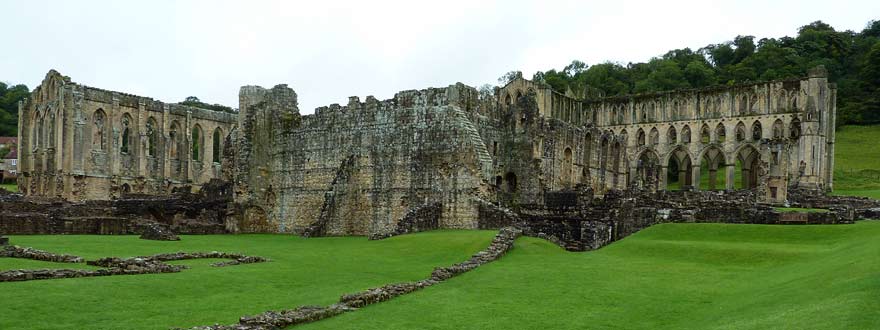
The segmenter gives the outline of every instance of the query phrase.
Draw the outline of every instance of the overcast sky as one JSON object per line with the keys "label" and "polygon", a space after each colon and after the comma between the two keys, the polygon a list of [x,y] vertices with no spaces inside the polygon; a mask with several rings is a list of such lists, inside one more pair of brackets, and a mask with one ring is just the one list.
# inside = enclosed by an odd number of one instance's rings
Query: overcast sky
{"label": "overcast sky", "polygon": [[300,1],[68,1],[0,0],[4,35],[0,55],[0,82],[24,83],[33,89],[52,67],[81,84],[177,102],[193,94],[203,101],[237,107],[239,86],[256,84],[267,88],[284,82],[298,92],[301,112],[312,113],[315,107],[335,103],[346,104],[348,96],[391,98],[397,91],[445,86],[459,82],[474,86],[495,82],[506,71],[521,69],[528,78],[537,70],[560,69],[575,58],[592,65],[609,60],[623,63],[646,61],[671,49],[702,46],[734,39],[739,34],[767,37],[794,36],[798,27],[820,19],[840,30],[862,30],[870,19],[880,19],[880,1],[635,1],[619,0],[594,2],[582,1],[344,1],[324,0]]}

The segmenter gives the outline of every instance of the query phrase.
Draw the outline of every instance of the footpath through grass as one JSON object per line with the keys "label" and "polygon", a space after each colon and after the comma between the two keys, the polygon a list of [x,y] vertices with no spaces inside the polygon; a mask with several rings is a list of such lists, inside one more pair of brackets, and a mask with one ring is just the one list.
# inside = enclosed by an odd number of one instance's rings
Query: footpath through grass
{"label": "footpath through grass", "polygon": [[[179,262],[193,267],[179,273],[85,278],[0,283],[0,329],[167,329],[171,327],[237,323],[238,317],[304,305],[321,305],[335,303],[340,295],[394,282],[418,280],[427,277],[435,266],[448,265],[465,260],[472,254],[488,245],[495,233],[491,231],[438,231],[374,241],[359,237],[319,238],[306,239],[288,235],[231,235],[185,236],[178,242],[141,241],[135,236],[11,236],[11,243],[50,251],[77,255],[90,259],[109,256],[124,257],[181,251],[213,251],[236,252],[272,258],[273,262],[216,268],[208,265],[213,260],[198,260]],[[93,268],[85,265],[61,264],[0,257],[0,270],[46,268]]]}
{"label": "footpath through grass", "polygon": [[597,251],[582,253],[566,252],[545,240],[521,237],[513,250],[504,258],[442,284],[380,304],[302,327],[306,329],[749,329],[880,329],[880,229],[880,221],[863,221],[853,225],[784,226],[705,224],[665,224],[652,227]]}

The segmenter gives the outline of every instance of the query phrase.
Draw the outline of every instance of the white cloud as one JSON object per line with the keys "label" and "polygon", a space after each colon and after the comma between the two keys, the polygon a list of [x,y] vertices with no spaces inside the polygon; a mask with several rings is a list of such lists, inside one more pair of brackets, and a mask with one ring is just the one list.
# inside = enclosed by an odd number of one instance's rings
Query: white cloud
{"label": "white cloud", "polygon": [[346,102],[349,95],[389,98],[399,90],[444,86],[460,81],[474,86],[493,82],[506,71],[518,69],[529,75],[535,71],[562,67],[575,58],[593,64],[609,60],[621,62],[645,61],[672,48],[698,47],[731,39],[739,34],[772,37],[795,34],[798,27],[820,19],[839,29],[860,30],[880,9],[877,1],[659,1],[458,1],[429,2],[413,1],[161,1],[139,2],[101,1],[10,1],[0,4],[7,24],[5,45],[15,45],[0,51],[0,79],[35,86],[51,67],[84,84],[157,98],[172,103],[194,94],[204,101],[236,106],[238,86],[249,84],[272,86],[286,82],[299,93],[302,112],[311,113],[316,106]]}

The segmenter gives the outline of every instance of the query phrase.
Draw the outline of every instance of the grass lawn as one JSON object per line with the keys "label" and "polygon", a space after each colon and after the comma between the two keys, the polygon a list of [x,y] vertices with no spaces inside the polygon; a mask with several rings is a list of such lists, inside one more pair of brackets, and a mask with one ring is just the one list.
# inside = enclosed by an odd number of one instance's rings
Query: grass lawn
{"label": "grass lawn", "polygon": [[[239,316],[309,304],[328,304],[336,302],[340,295],[393,282],[418,280],[427,277],[435,266],[448,265],[465,260],[472,254],[488,245],[495,231],[437,231],[403,236],[380,241],[370,241],[361,237],[317,238],[308,239],[287,235],[238,235],[184,236],[180,242],[143,241],[134,236],[11,236],[11,243],[61,253],[75,254],[90,259],[108,256],[132,256],[181,251],[215,251],[238,252],[272,258],[273,262],[217,268],[210,267],[211,259],[176,262],[193,266],[182,273],[66,279],[0,283],[0,329],[167,329],[173,326],[189,326],[236,323]],[[90,267],[85,265],[61,264],[0,257],[0,270],[16,269]]]}
{"label": "grass lawn", "polygon": [[0,188],[6,189],[7,190],[11,192],[18,192],[17,184],[11,183],[9,184],[0,184]]}
{"label": "grass lawn", "polygon": [[520,238],[512,251],[502,259],[439,285],[380,304],[302,327],[306,329],[707,329],[880,329],[880,234],[880,221],[862,221],[852,225],[781,226],[706,224],[665,224],[652,227],[597,251],[571,254],[546,241],[533,238]]}
{"label": "grass lawn", "polygon": [[826,209],[811,208],[807,208],[787,207],[777,207],[774,209],[780,212],[793,212],[814,213],[826,213],[830,211]]}
{"label": "grass lawn", "polygon": [[844,195],[849,191],[867,192],[871,196],[880,196],[880,143],[880,125],[873,126],[843,126],[837,130],[835,150],[834,185],[836,194],[840,189]]}

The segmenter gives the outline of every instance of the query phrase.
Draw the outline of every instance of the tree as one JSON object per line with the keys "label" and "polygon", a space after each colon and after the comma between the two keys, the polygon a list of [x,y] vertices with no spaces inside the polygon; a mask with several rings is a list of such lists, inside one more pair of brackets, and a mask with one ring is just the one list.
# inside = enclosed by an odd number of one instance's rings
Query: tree
{"label": "tree", "polygon": [[520,71],[510,71],[498,78],[498,83],[502,86],[506,85],[517,78],[521,78],[522,76],[522,72]]}

